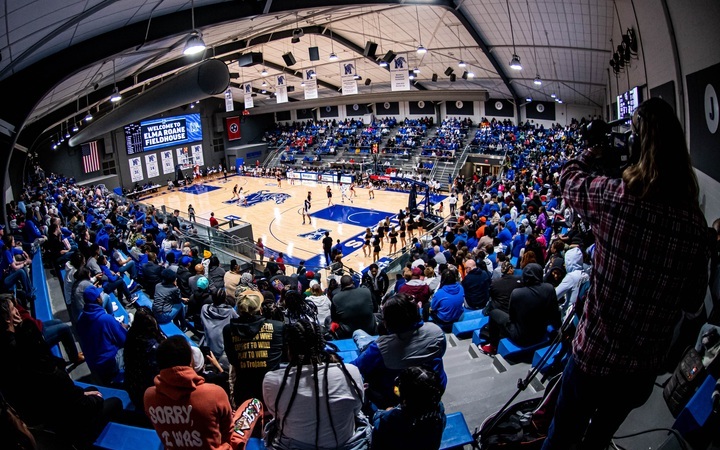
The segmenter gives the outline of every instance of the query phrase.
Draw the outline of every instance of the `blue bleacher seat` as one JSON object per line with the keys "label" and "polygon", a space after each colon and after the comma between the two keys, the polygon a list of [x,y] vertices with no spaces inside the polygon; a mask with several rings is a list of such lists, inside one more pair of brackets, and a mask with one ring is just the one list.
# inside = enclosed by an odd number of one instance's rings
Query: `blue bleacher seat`
{"label": "blue bleacher seat", "polygon": [[457,448],[461,448],[465,445],[472,444],[473,440],[472,436],[461,412],[457,412],[446,415],[446,424],[441,441],[440,450],[447,450]]}
{"label": "blue bleacher seat", "polygon": [[341,357],[345,363],[348,363],[353,361],[358,358],[358,354],[357,350],[352,350],[354,351],[341,351],[336,354]]}
{"label": "blue bleacher seat", "polygon": [[151,309],[152,307],[152,300],[143,291],[139,291],[135,294],[139,297],[136,303],[137,306],[143,306]]}
{"label": "blue bleacher seat", "polygon": [[672,428],[678,430],[679,433],[684,436],[705,426],[712,413],[713,408],[712,394],[717,381],[713,376],[708,376],[693,396],[677,417]]}
{"label": "blue bleacher seat", "polygon": [[92,386],[96,387],[99,392],[103,395],[103,398],[108,398],[113,397],[117,398],[121,400],[123,405],[123,409],[130,411],[134,411],[135,407],[132,402],[130,398],[128,393],[124,390],[107,387],[93,385],[75,381],[76,385],[84,389]]}
{"label": "blue bleacher seat", "polygon": [[164,324],[159,324],[160,328],[166,336],[170,337],[171,336],[181,336],[185,337],[192,346],[197,346],[197,344],[192,340],[184,333],[183,334],[182,330],[176,325],[172,321]]}
{"label": "blue bleacher seat", "polygon": [[353,339],[343,339],[341,340],[337,340],[329,341],[333,344],[338,347],[338,352],[356,351],[357,347]]}
{"label": "blue bleacher seat", "polygon": [[486,317],[482,310],[463,309],[465,310],[458,321],[464,321],[476,319],[480,319],[484,317]]}
{"label": "blue bleacher seat", "polygon": [[[562,349],[562,345],[557,345],[553,350],[551,355],[540,370],[541,373],[544,373],[548,367],[549,367],[554,363],[556,358],[558,354]],[[550,350],[551,346],[546,346],[535,351],[532,361],[532,367],[537,367],[544,355]],[[566,353],[563,359],[567,358],[568,353]]]}
{"label": "blue bleacher seat", "polygon": [[245,450],[265,450],[266,448],[262,439],[258,438],[250,438],[250,439],[245,447]]}
{"label": "blue bleacher seat", "polygon": [[475,345],[479,345],[484,344],[487,342],[486,341],[481,335],[480,329],[473,331],[472,338],[472,343]]}
{"label": "blue bleacher seat", "polygon": [[455,336],[461,339],[467,338],[472,336],[473,331],[478,330],[488,323],[489,319],[488,317],[483,317],[478,319],[466,320],[461,322],[457,322],[453,324],[452,331]]}
{"label": "blue bleacher seat", "polygon": [[507,360],[510,361],[521,361],[525,359],[529,359],[530,357],[536,350],[549,345],[551,341],[549,337],[546,336],[541,342],[530,346],[524,347],[519,346],[514,343],[508,338],[501,339],[499,343],[497,353]]}
{"label": "blue bleacher seat", "polygon": [[104,429],[94,444],[96,448],[110,450],[138,450],[140,449],[151,450],[155,449],[160,450],[164,449],[160,440],[154,429],[149,429],[129,426],[111,422]]}
{"label": "blue bleacher seat", "polygon": [[[37,251],[33,256],[31,275],[31,281],[32,285],[35,290],[36,299],[33,303],[33,307],[36,319],[44,322],[54,319],[52,311],[51,302],[48,289],[46,277],[43,265],[41,252]],[[61,358],[62,354],[57,344],[51,350],[54,356]]]}

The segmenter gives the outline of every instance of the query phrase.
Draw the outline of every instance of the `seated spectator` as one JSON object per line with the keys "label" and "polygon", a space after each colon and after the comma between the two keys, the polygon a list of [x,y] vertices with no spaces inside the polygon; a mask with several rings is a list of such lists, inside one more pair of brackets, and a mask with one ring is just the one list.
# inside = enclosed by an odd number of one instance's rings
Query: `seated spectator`
{"label": "seated spectator", "polygon": [[446,269],[442,274],[441,279],[440,286],[433,296],[430,305],[430,313],[434,322],[444,330],[448,330],[452,328],[452,324],[460,319],[464,311],[463,306],[465,295],[463,287],[457,280],[457,273],[453,270]]}
{"label": "seated spectator", "polygon": [[132,325],[128,331],[123,354],[125,369],[124,388],[128,393],[137,410],[143,406],[143,397],[147,388],[153,386],[153,381],[160,371],[157,361],[157,351],[159,346],[166,338],[159,328],[158,324],[150,309],[143,307],[138,307]]}
{"label": "seated spectator", "polygon": [[[197,283],[200,277],[205,277],[205,267],[200,263],[193,265],[191,272],[191,276],[188,280],[189,288],[190,286],[191,295],[196,293],[198,289],[197,287]],[[209,284],[209,278],[208,280],[208,286]]]}
{"label": "seated spectator", "polygon": [[564,309],[566,309],[576,302],[580,289],[581,284],[589,280],[589,276],[583,272],[583,254],[581,248],[574,246],[565,253],[564,259],[566,274],[555,290],[558,300],[564,300]]}
{"label": "seated spectator", "polygon": [[21,262],[16,260],[13,251],[15,247],[15,241],[13,235],[2,235],[3,249],[2,247],[3,255],[0,264],[0,270],[2,273],[3,290],[11,290],[16,282],[20,281],[21,285],[26,297],[30,300],[35,299],[35,290],[31,285],[30,280],[25,268],[31,264],[31,260],[27,259]]}
{"label": "seated spectator", "polygon": [[[382,308],[383,324],[390,334],[381,336],[367,346],[353,363],[358,367],[367,386],[366,397],[381,410],[395,405],[396,399],[393,392],[394,380],[401,370],[413,366],[424,366],[432,369],[440,376],[442,387],[446,387],[447,379],[444,371],[442,358],[446,350],[445,334],[436,324],[422,321],[416,303],[405,294],[397,294],[385,301]],[[358,329],[352,337],[358,342],[367,339],[367,334]]]}
{"label": "seated spectator", "polygon": [[155,296],[152,307],[153,313],[159,323],[162,324],[175,320],[182,329],[186,327],[185,318],[186,307],[185,306],[189,299],[182,296],[176,284],[176,276],[172,269],[168,268],[163,270],[161,274],[162,282],[156,285],[155,292]]}
{"label": "seated spectator", "polygon": [[105,255],[100,254],[97,259],[102,275],[102,285],[103,291],[107,294],[114,292],[117,298],[126,306],[128,306],[134,303],[129,290],[121,274],[111,271],[107,264],[107,261]]}
{"label": "seated spectator", "polygon": [[224,279],[226,271],[221,267],[218,257],[213,254],[209,259],[207,275],[208,279],[210,280],[210,284],[213,290],[223,289],[225,285]]}
{"label": "seated spectator", "polygon": [[284,326],[283,322],[267,319],[260,315],[263,296],[259,291],[245,291],[239,295],[236,306],[238,318],[230,320],[223,330],[223,336],[225,349],[229,362],[233,366],[234,380],[231,384],[231,389],[233,401],[237,405],[251,398],[262,398],[262,380],[266,373],[279,368],[283,350],[283,340]]}
{"label": "seated spectator", "polygon": [[313,279],[310,283],[310,294],[307,298],[307,300],[313,303],[317,310],[317,318],[320,325],[324,325],[331,314],[331,302],[327,295],[324,294],[319,282]]}
{"label": "seated spectator", "polygon": [[114,316],[103,309],[102,289],[94,286],[90,286],[85,289],[83,296],[85,303],[83,312],[78,319],[77,330],[87,363],[92,373],[105,383],[111,383],[122,370],[124,366],[122,349],[124,348],[127,336],[127,331],[125,325],[118,322]]}
{"label": "seated spectator", "polygon": [[[204,379],[206,383],[214,384],[220,386],[229,396],[229,373],[226,372],[213,353],[203,346],[204,351],[200,347],[191,346],[192,356],[192,366],[196,373]],[[207,352],[206,355],[202,352]]]}
{"label": "seated spectator", "polygon": [[241,269],[236,260],[231,260],[230,265],[230,270],[224,274],[224,286],[226,293],[228,297],[234,300],[236,299],[236,293],[240,284],[241,280]]}
{"label": "seated spectator", "polygon": [[373,335],[377,334],[377,326],[375,317],[373,313],[372,295],[369,289],[365,286],[355,287],[352,277],[348,275],[343,275],[340,280],[340,291],[333,294],[331,308],[331,319],[334,324],[331,329],[335,334],[338,340],[352,337],[353,332],[357,330],[362,330],[369,335]]}
{"label": "seated spectator", "polygon": [[439,376],[431,370],[420,367],[410,367],[401,371],[395,383],[396,392],[399,398],[399,404],[392,409],[376,411],[373,420],[373,450],[394,450],[404,448],[419,450],[436,450],[440,447],[443,433],[446,423],[446,418],[442,401],[443,389]]}
{"label": "seated spectator", "polygon": [[490,288],[490,300],[486,309],[487,314],[494,309],[498,309],[505,312],[509,312],[509,308],[511,293],[516,289],[522,286],[520,278],[514,275],[515,269],[510,261],[506,261],[500,266],[502,274],[501,277],[492,281]]}
{"label": "seated spectator", "polygon": [[419,267],[415,267],[411,269],[411,279],[406,282],[400,289],[398,292],[404,294],[414,297],[417,304],[423,308],[422,317],[426,322],[429,318],[429,301],[431,294],[429,287],[424,281],[420,279],[423,274],[423,270]]}
{"label": "seated spectator", "polygon": [[200,315],[201,309],[204,305],[208,305],[212,303],[212,296],[209,290],[209,280],[203,274],[198,278],[196,291],[190,296],[187,306],[187,311],[186,316],[187,320],[193,322],[196,329],[202,330],[202,324],[200,320]]}
{"label": "seated spectator", "polygon": [[475,310],[482,309],[487,305],[489,298],[489,291],[491,283],[491,274],[483,268],[479,268],[474,260],[469,259],[464,262],[465,274],[462,284],[465,294],[465,303],[468,308]]}
{"label": "seated spectator", "polygon": [[192,294],[192,290],[190,286],[189,280],[192,275],[189,269],[192,263],[192,258],[186,255],[181,257],[178,265],[176,283],[183,297],[189,299]]}
{"label": "seated spectator", "polygon": [[547,333],[547,325],[552,325],[557,330],[562,325],[555,291],[549,283],[543,283],[542,268],[539,264],[531,263],[524,268],[522,277],[523,287],[514,290],[510,296],[509,313],[496,308],[490,312],[490,320],[488,326],[490,339],[488,344],[481,346],[481,350],[489,355],[497,352],[497,346],[501,337],[509,337],[516,345],[527,346],[540,342]]}
{"label": "seated spectator", "polygon": [[269,424],[270,434],[268,449],[311,448],[370,448],[371,426],[361,411],[363,403],[363,381],[356,367],[333,361],[325,351],[325,345],[319,325],[301,318],[301,320],[288,325],[286,345],[290,361],[286,369],[278,369],[267,373],[262,384],[265,403],[274,420]]}
{"label": "seated spectator", "polygon": [[[42,425],[56,433],[62,439],[83,448],[90,447],[107,423],[114,420],[122,409],[121,400],[114,398],[104,399],[96,389],[92,388],[85,390],[75,385],[65,370],[65,364],[52,355],[37,326],[30,318],[22,319],[12,296],[5,294],[0,297],[0,351],[6,363],[0,371],[0,391],[9,404],[16,410],[22,420],[30,426]],[[3,436],[5,444],[11,446],[6,440],[9,436]]]}
{"label": "seated spectator", "polygon": [[382,299],[389,287],[389,280],[387,275],[385,272],[380,270],[377,264],[373,263],[368,267],[368,271],[363,275],[361,283],[362,284],[369,288],[372,294],[373,304],[373,311],[377,312]]}
{"label": "seated spectator", "polygon": [[[157,353],[157,360],[160,371],[154,382],[154,386],[148,388],[144,395],[144,411],[152,423],[161,441],[167,448],[176,443],[173,436],[181,436],[184,443],[189,444],[182,446],[212,449],[230,449],[233,426],[233,414],[227,395],[221,387],[206,383],[204,379],[196,373],[192,366],[192,354],[190,345],[183,336],[172,336],[160,344]],[[174,420],[168,420],[168,416],[173,416]],[[183,414],[173,414],[178,410]]]}
{"label": "seated spectator", "polygon": [[155,286],[162,281],[161,278],[161,274],[164,269],[161,265],[157,263],[157,255],[153,252],[148,252],[148,262],[143,265],[143,277],[141,283],[148,296],[153,299],[155,295]]}
{"label": "seated spectator", "polygon": [[225,354],[225,350],[223,336],[223,330],[226,325],[230,323],[230,320],[238,318],[238,314],[232,306],[227,303],[226,293],[224,289],[220,289],[213,292],[212,297],[212,303],[203,305],[201,309],[201,320],[205,335],[205,343],[216,356],[222,360]]}

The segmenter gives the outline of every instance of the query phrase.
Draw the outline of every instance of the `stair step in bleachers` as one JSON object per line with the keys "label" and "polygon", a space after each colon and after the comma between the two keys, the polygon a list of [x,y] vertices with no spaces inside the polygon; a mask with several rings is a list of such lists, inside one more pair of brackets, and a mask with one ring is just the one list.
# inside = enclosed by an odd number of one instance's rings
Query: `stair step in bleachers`
{"label": "stair step in bleachers", "polygon": [[499,343],[497,353],[504,357],[507,361],[518,362],[530,359],[531,356],[536,350],[549,345],[551,340],[547,337],[538,343],[530,346],[525,347],[519,346],[514,343],[508,338],[501,339]]}
{"label": "stair step in bleachers", "polygon": [[108,398],[113,397],[117,398],[121,401],[123,405],[123,409],[127,411],[135,411],[135,407],[130,398],[128,393],[124,390],[107,387],[88,384],[77,381],[74,381],[76,385],[84,389],[92,386],[98,390],[103,396],[103,398]]}
{"label": "stair step in bleachers", "polygon": [[466,320],[461,322],[457,322],[453,324],[452,333],[457,337],[461,339],[467,338],[472,336],[472,333],[476,330],[478,330],[488,323],[489,319],[488,317],[477,318],[479,319]]}
{"label": "stair step in bleachers", "polygon": [[150,450],[161,450],[164,448],[155,430],[130,426],[112,422],[107,424],[102,432],[93,445],[98,449],[113,450],[137,450],[141,449]]}
{"label": "stair step in bleachers", "polygon": [[461,412],[457,412],[446,415],[446,424],[441,441],[440,450],[448,450],[457,448],[461,448],[465,445],[471,444],[473,439],[463,415]]}

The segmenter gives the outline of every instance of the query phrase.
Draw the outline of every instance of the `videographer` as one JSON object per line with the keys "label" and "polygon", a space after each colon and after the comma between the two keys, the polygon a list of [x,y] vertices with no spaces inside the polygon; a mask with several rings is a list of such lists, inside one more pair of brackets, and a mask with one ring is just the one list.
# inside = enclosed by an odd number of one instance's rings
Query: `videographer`
{"label": "videographer", "polygon": [[554,418],[542,450],[570,448],[603,449],[609,445],[613,435],[631,411],[645,403],[650,395],[673,336],[673,331],[682,311],[695,312],[701,307],[707,286],[709,247],[706,221],[698,202],[698,183],[692,167],[683,131],[672,108],[664,100],[653,98],[642,103],[632,116],[632,136],[628,143],[630,165],[623,170],[621,178],[604,175],[603,169],[615,160],[614,149],[598,140],[576,159],[567,162],[561,174],[562,195],[576,212],[591,225],[596,242],[590,291],[580,318],[573,346],[573,354],[564,370],[561,389]]}

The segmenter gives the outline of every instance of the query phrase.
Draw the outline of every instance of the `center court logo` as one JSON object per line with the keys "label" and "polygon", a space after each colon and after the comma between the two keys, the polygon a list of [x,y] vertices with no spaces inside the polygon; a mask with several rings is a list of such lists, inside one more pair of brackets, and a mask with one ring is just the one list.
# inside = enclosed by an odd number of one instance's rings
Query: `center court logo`
{"label": "center court logo", "polygon": [[284,193],[272,193],[268,190],[261,190],[261,191],[252,193],[246,196],[247,205],[242,206],[252,206],[264,202],[273,201],[277,204],[281,204],[285,202],[292,195]]}
{"label": "center court logo", "polygon": [[310,232],[297,235],[297,236],[301,238],[305,238],[310,240],[317,241],[321,240],[324,237],[325,233],[331,231],[331,230],[320,228]]}

